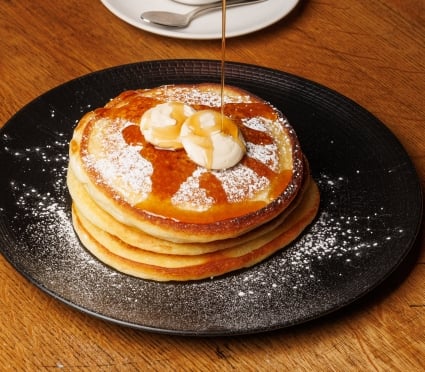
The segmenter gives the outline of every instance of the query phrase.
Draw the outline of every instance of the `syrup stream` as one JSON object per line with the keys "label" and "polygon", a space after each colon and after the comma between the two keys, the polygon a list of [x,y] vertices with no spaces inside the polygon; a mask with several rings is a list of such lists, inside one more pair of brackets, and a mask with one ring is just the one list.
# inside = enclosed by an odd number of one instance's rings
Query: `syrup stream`
{"label": "syrup stream", "polygon": [[224,96],[225,74],[225,62],[226,40],[226,0],[222,0],[222,24],[221,57],[221,118],[222,116],[221,123],[221,128],[223,131],[223,127],[224,105]]}

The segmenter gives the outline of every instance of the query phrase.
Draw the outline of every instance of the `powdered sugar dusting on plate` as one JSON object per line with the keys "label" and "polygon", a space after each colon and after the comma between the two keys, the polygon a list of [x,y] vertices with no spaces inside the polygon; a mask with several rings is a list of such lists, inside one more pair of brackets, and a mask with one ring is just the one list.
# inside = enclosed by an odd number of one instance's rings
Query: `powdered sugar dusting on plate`
{"label": "powdered sugar dusting on plate", "polygon": [[[179,324],[189,324],[188,332],[205,331],[215,332],[245,329],[248,323],[251,329],[282,324],[282,300],[291,299],[291,304],[285,304],[286,311],[308,312],[307,308],[299,308],[299,304],[305,303],[304,296],[314,305],[315,301],[327,302],[326,293],[317,294],[318,290],[352,279],[344,276],[348,267],[352,274],[379,242],[373,226],[380,218],[382,211],[370,216],[358,216],[350,212],[341,215],[337,201],[344,193],[348,180],[343,177],[334,177],[322,174],[316,177],[326,207],[321,210],[316,219],[295,242],[272,257],[250,268],[219,277],[196,282],[178,283],[158,283],[135,278],[118,272],[106,266],[91,256],[79,242],[72,228],[69,199],[65,182],[67,162],[66,149],[67,142],[63,141],[59,146],[40,148],[30,148],[18,151],[8,150],[20,161],[30,165],[24,172],[43,174],[46,181],[36,181],[37,177],[32,176],[30,183],[11,179],[10,186],[17,204],[16,221],[25,226],[15,233],[22,240],[22,245],[16,253],[25,272],[51,292],[63,299],[93,313],[139,326],[170,330],[179,329]],[[389,240],[404,233],[401,229],[388,235]],[[35,160],[45,165],[34,169],[30,166]],[[370,230],[364,235],[365,218]],[[267,317],[257,316],[265,310]],[[29,159],[23,157],[24,152]]]}

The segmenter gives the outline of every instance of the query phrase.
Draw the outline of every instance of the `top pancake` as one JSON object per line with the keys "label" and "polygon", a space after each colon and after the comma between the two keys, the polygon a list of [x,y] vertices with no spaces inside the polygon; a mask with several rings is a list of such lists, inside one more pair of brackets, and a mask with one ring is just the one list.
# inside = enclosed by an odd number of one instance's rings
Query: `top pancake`
{"label": "top pancake", "polygon": [[146,110],[163,102],[174,101],[187,103],[197,110],[206,109],[221,110],[221,95],[220,86],[215,84],[171,85],[156,88],[124,92],[103,107],[90,112],[83,117],[76,128],[70,144],[70,168],[97,205],[123,224],[134,227],[158,238],[178,242],[205,242],[236,237],[247,232],[272,219],[284,211],[296,196],[304,181],[304,166],[303,157],[295,133],[280,111],[261,99],[238,88],[226,86],[224,113],[235,121],[243,135],[248,152],[236,166],[223,170],[208,170],[192,162],[183,150],[170,151],[156,148],[145,141],[139,126],[140,118]]}

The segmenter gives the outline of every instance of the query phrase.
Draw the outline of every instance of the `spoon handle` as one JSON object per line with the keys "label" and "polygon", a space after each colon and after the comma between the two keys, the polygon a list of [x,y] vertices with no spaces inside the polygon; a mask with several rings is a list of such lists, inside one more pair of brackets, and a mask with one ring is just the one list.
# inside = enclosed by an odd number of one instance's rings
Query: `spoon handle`
{"label": "spoon handle", "polygon": [[171,0],[174,2],[183,4],[187,5],[198,6],[207,4],[214,3],[221,0]]}
{"label": "spoon handle", "polygon": [[[190,18],[207,11],[212,11],[210,10],[218,9],[222,7],[222,2],[223,1],[219,0],[213,3],[200,6],[195,9],[188,14]],[[237,6],[242,4],[257,3],[262,2],[267,0],[226,0],[226,8],[231,8],[229,7]]]}

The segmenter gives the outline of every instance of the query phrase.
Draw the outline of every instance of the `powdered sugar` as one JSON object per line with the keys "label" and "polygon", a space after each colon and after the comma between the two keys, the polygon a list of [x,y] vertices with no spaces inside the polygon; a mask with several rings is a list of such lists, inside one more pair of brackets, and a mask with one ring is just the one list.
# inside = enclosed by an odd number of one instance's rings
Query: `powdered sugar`
{"label": "powdered sugar", "polygon": [[270,169],[275,172],[279,172],[280,166],[279,162],[277,145],[274,142],[273,144],[259,145],[249,142],[246,144],[247,148],[247,152],[251,158],[255,159],[267,166]]}
{"label": "powdered sugar", "polygon": [[130,123],[118,120],[112,122],[100,120],[96,125],[97,129],[94,135],[98,139],[96,142],[99,146],[98,151],[94,154],[89,154],[85,155],[83,161],[90,167],[94,168],[101,177],[101,181],[114,188],[123,198],[131,204],[136,204],[144,200],[151,191],[152,185],[151,176],[153,172],[153,165],[139,154],[143,146],[137,145],[128,146],[120,132]]}
{"label": "powdered sugar", "polygon": [[242,119],[242,124],[248,128],[262,132],[268,132],[270,127],[273,123],[271,120],[268,120],[262,117],[254,116],[256,117],[246,118]]}
{"label": "powdered sugar", "polygon": [[212,206],[214,202],[213,198],[208,196],[205,189],[200,188],[200,178],[207,170],[202,167],[198,167],[191,176],[186,179],[186,181],[181,184],[179,190],[172,196],[171,200],[173,204],[182,206],[184,208],[191,209],[199,211],[203,211],[207,210]]}
{"label": "powdered sugar", "polygon": [[222,186],[226,193],[228,201],[232,203],[239,202],[247,199],[248,198],[252,198],[261,191],[268,187],[270,183],[268,178],[260,176],[251,169],[239,163],[238,165],[225,171],[212,171],[216,178],[221,181]]}
{"label": "powdered sugar", "polygon": [[[221,96],[221,91],[214,90],[197,89],[194,87],[179,87],[171,85],[169,90],[166,89],[145,93],[145,95],[154,96],[159,95],[161,100],[169,100],[173,101],[184,102],[189,105],[198,104],[213,107],[219,107],[222,105]],[[238,95],[231,96],[227,95],[223,96],[225,104],[232,103],[236,103],[249,102],[252,98],[248,95]]]}

